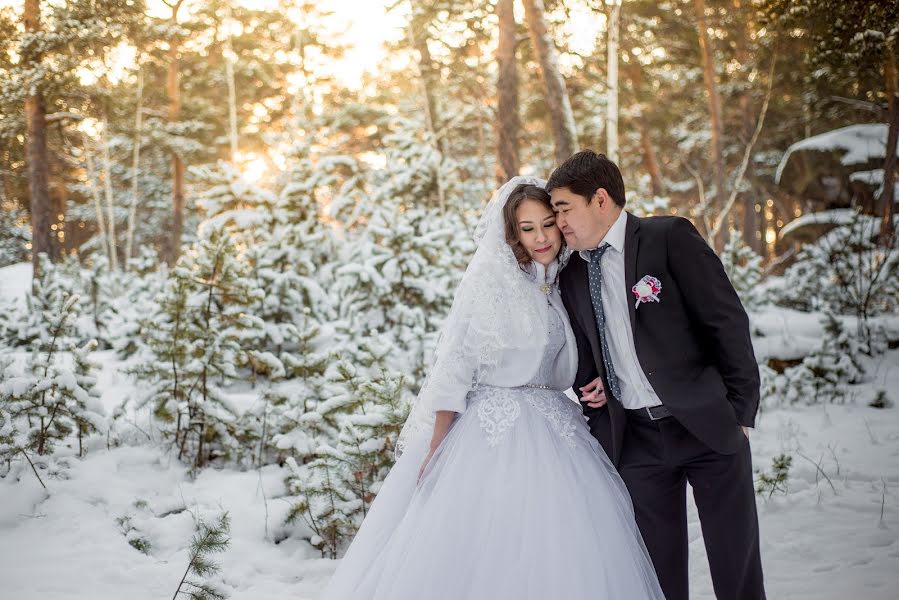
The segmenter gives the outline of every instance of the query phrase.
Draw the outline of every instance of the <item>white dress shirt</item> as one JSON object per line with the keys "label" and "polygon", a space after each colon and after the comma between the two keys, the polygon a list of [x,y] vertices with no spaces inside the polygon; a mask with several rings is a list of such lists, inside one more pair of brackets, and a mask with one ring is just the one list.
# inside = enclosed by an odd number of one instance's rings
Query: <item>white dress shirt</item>
{"label": "white dress shirt", "polygon": [[[601,291],[605,318],[605,331],[614,369],[618,377],[621,394],[620,400],[625,409],[638,409],[662,404],[640,366],[636,353],[633,334],[630,322],[628,303],[629,299],[625,281],[624,248],[627,219],[627,213],[623,211],[599,244],[608,243],[610,247],[604,254],[600,262],[602,277]],[[579,255],[589,263],[590,259],[589,251],[580,251]]]}

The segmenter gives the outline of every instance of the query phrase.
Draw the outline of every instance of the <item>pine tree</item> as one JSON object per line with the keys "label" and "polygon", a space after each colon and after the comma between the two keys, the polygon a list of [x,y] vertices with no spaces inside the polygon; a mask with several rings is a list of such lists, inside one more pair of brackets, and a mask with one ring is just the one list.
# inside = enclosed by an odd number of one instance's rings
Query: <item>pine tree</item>
{"label": "pine tree", "polygon": [[721,260],[731,282],[738,294],[744,306],[748,310],[757,309],[764,299],[759,287],[762,277],[762,258],[745,243],[742,236],[736,231],[731,231],[723,252],[721,256]]}
{"label": "pine tree", "polygon": [[141,248],[140,254],[130,260],[128,274],[122,277],[123,290],[113,301],[114,309],[112,315],[109,334],[110,342],[118,357],[123,359],[131,357],[146,347],[140,323],[158,310],[157,299],[163,291],[168,280],[168,269],[166,263],[161,262],[156,252],[147,248]]}
{"label": "pine tree", "polygon": [[319,449],[319,457],[306,465],[300,466],[290,457],[287,462],[291,474],[287,480],[288,491],[298,498],[289,511],[286,521],[291,524],[301,519],[314,533],[309,541],[312,546],[321,551],[322,557],[336,558],[341,547],[352,538],[358,528],[356,516],[361,507],[361,502],[345,478],[345,457],[331,447],[325,446]]}
{"label": "pine tree", "polygon": [[827,312],[822,317],[824,332],[821,345],[814,351],[804,358],[801,364],[789,369],[785,372],[785,386],[784,395],[789,403],[803,403],[808,404],[840,402],[846,399],[848,384],[860,383],[865,372],[859,358],[862,349],[857,340],[847,333],[839,320],[831,313]]}
{"label": "pine tree", "polygon": [[190,557],[187,568],[176,590],[174,598],[180,594],[188,596],[192,600],[225,600],[230,594],[220,585],[207,580],[208,578],[218,573],[222,567],[209,558],[213,554],[220,554],[226,551],[230,544],[230,521],[227,513],[224,513],[217,522],[211,525],[199,520],[196,526],[196,532],[191,542],[189,551]]}
{"label": "pine tree", "polygon": [[141,324],[147,338],[148,349],[143,359],[129,371],[152,386],[141,402],[153,404],[153,415],[163,423],[181,459],[188,460],[197,469],[216,457],[225,456],[236,448],[232,429],[236,415],[222,387],[239,377],[238,369],[246,364],[247,356],[244,346],[251,346],[260,337],[263,325],[259,319],[247,311],[259,299],[261,292],[246,275],[245,267],[238,261],[227,234],[221,228],[209,227],[198,241],[176,266],[165,291],[159,299],[159,311]]}
{"label": "pine tree", "polygon": [[849,223],[839,224],[812,243],[804,245],[795,262],[785,271],[783,288],[778,292],[778,303],[805,311],[827,309],[840,313],[851,313],[857,318],[860,337],[866,342],[871,333],[868,320],[872,316],[894,310],[899,303],[899,249],[896,245],[884,247],[877,243],[878,222],[867,215],[856,214]]}
{"label": "pine tree", "polygon": [[772,462],[772,472],[768,473],[764,472],[760,474],[756,491],[759,495],[767,493],[769,499],[776,492],[787,493],[787,483],[792,462],[792,456],[782,454],[775,457]]}
{"label": "pine tree", "polygon": [[276,390],[269,391],[273,416],[273,433],[271,441],[278,453],[285,453],[301,462],[305,462],[312,457],[320,444],[333,440],[333,430],[316,410],[324,398],[326,383],[325,375],[332,357],[323,349],[327,340],[322,336],[321,327],[310,319],[298,330],[298,346],[283,355],[288,381]]}
{"label": "pine tree", "polygon": [[[40,278],[33,281],[33,293],[26,296],[22,314],[10,315],[6,325],[6,344],[10,346],[28,346],[47,335],[45,328],[49,314],[58,313],[76,286],[66,279],[59,268],[44,254],[38,258],[40,266]],[[77,307],[74,303],[69,309],[74,311]],[[76,315],[70,315],[69,320],[73,322]]]}
{"label": "pine tree", "polygon": [[366,402],[361,411],[348,416],[338,439],[338,447],[345,459],[349,475],[348,482],[361,502],[362,519],[367,513],[368,509],[379,491],[381,485],[395,461],[395,449],[397,440],[408,413],[408,401],[404,396],[403,376],[389,374],[385,372],[377,379],[365,383],[360,391],[366,396]]}
{"label": "pine tree", "polygon": [[368,223],[358,236],[342,246],[331,290],[337,310],[339,328],[357,337],[360,330],[369,332],[369,336],[387,334],[392,338],[389,367],[404,370],[412,366],[412,374],[419,378],[430,354],[441,322],[452,302],[452,295],[464,270],[464,265],[473,250],[464,221],[455,213],[442,214],[435,210],[386,202],[372,209]]}
{"label": "pine tree", "polygon": [[89,336],[97,340],[103,348],[112,347],[112,339],[116,336],[113,327],[118,320],[117,307],[115,301],[120,295],[123,286],[118,273],[110,272],[107,257],[98,253],[94,258],[89,268],[84,270],[84,279],[82,283],[87,301],[85,311],[89,317],[90,327]]}
{"label": "pine tree", "polygon": [[84,456],[84,437],[93,432],[103,432],[106,428],[105,410],[100,402],[101,394],[98,385],[98,380],[95,371],[99,368],[99,364],[92,360],[90,355],[97,347],[97,340],[90,340],[80,348],[73,345],[70,349],[74,362],[73,374],[75,378],[75,386],[66,390],[69,400],[69,411],[74,421],[78,442],[78,456]]}
{"label": "pine tree", "polygon": [[16,206],[11,202],[0,201],[0,231],[5,232],[0,239],[0,267],[27,261],[29,257],[28,245],[31,240],[31,235],[28,225],[28,216],[26,211]]}
{"label": "pine tree", "polygon": [[277,204],[277,197],[273,194],[249,181],[236,169],[231,164],[220,160],[214,167],[192,167],[190,170],[198,182],[205,190],[198,199],[198,206],[209,219],[213,219],[217,226],[232,227],[240,231],[244,231],[261,226],[267,228],[271,225],[272,208]]}
{"label": "pine tree", "polygon": [[24,436],[23,448],[42,456],[51,454],[56,443],[66,440],[72,432],[77,432],[79,455],[83,452],[82,442],[85,435],[105,428],[105,421],[93,371],[95,367],[87,355],[97,346],[93,339],[79,349],[71,338],[73,318],[79,298],[74,295],[69,297],[56,312],[46,311],[46,336],[32,344],[32,351],[19,373],[14,373],[8,364],[5,369],[7,375],[6,380],[0,387],[0,398],[12,427],[18,427]]}
{"label": "pine tree", "polygon": [[[11,401],[11,390],[7,389],[6,384],[0,383],[0,461],[6,463],[8,472],[12,460],[24,449],[20,439],[19,431],[16,426],[12,413],[14,405]],[[14,375],[12,368],[13,364],[13,356],[9,354],[0,354],[0,381],[5,382],[11,379]]]}

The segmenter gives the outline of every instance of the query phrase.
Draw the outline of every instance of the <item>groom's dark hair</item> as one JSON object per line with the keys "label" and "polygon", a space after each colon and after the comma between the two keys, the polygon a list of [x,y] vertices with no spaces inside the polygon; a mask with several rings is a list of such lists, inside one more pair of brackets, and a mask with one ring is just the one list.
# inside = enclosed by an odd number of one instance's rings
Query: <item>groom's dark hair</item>
{"label": "groom's dark hair", "polygon": [[599,188],[603,188],[618,206],[624,207],[626,199],[622,175],[617,165],[603,154],[598,154],[591,150],[587,149],[574,154],[561,165],[553,171],[546,185],[545,189],[549,192],[557,188],[567,188],[575,194],[585,197],[588,203],[592,201],[592,197]]}

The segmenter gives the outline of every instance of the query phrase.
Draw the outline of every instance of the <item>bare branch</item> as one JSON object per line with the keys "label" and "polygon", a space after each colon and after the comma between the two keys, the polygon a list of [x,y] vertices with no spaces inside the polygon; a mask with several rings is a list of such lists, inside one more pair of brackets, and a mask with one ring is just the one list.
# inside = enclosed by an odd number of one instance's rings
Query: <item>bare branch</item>
{"label": "bare branch", "polygon": [[748,166],[753,149],[763,127],[772,92],[777,53],[772,58],[768,76],[768,87],[754,133],[746,148],[728,199],[709,233],[709,239],[714,240],[717,236],[736,200],[743,179]]}
{"label": "bare branch", "polygon": [[877,116],[877,118],[885,120],[887,117],[887,112],[880,106],[875,103],[862,100],[849,98],[838,96],[830,96],[829,99],[835,102],[849,105],[855,108],[873,113]]}

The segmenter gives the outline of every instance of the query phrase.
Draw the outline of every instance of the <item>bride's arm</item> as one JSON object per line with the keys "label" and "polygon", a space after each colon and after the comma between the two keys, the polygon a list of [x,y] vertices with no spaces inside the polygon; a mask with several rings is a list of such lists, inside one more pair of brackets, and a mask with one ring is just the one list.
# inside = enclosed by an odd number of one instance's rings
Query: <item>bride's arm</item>
{"label": "bride's arm", "polygon": [[434,428],[429,451],[422,464],[419,471],[418,478],[420,480],[424,471],[436,450],[440,445],[448,432],[457,415],[455,411],[441,410],[436,411]]}
{"label": "bride's arm", "polygon": [[434,428],[430,446],[431,454],[440,445],[450,428],[457,414],[455,411],[439,410],[436,413]]}

